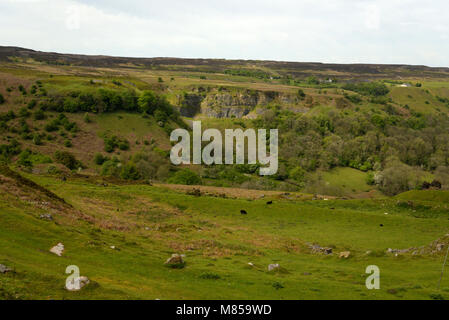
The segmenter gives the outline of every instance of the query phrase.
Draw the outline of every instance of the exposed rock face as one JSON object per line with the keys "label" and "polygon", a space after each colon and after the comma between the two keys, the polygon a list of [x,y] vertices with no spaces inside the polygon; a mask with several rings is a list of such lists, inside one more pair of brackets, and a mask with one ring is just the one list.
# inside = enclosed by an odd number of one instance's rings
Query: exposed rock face
{"label": "exposed rock face", "polygon": [[189,117],[193,117],[201,111],[201,102],[202,102],[204,98],[202,95],[196,94],[184,94],[184,95],[181,101],[179,110],[182,116]]}
{"label": "exposed rock face", "polygon": [[182,97],[178,97],[179,110],[182,116],[193,117],[200,113],[204,114],[209,117],[220,118],[241,118],[246,116],[258,106],[265,106],[273,102],[283,105],[288,105],[302,112],[304,111],[304,107],[299,107],[300,100],[297,95],[272,91],[266,91],[244,90],[235,92],[231,92],[227,90],[198,90],[193,93],[185,93]]}
{"label": "exposed rock face", "polygon": [[210,107],[213,106],[221,106],[225,107],[236,106],[244,106],[255,107],[259,102],[259,95],[256,93],[239,93],[235,94],[227,93],[220,93],[214,94],[208,96],[205,102],[206,106]]}
{"label": "exposed rock face", "polygon": [[202,111],[206,116],[216,118],[241,118],[249,114],[252,109],[250,107],[242,106],[237,106],[235,107],[225,107],[203,108]]}
{"label": "exposed rock face", "polygon": [[349,252],[351,251],[343,251],[345,252],[341,252],[339,255],[339,258],[343,258],[345,259],[349,258],[351,253]]}

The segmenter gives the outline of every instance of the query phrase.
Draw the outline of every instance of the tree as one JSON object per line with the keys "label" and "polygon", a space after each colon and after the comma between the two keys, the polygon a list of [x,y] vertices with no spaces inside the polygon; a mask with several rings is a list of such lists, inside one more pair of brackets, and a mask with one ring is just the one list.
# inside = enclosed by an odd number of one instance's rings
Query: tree
{"label": "tree", "polygon": [[139,110],[140,112],[149,114],[153,114],[157,107],[157,98],[155,94],[151,91],[147,90],[142,93],[138,100]]}

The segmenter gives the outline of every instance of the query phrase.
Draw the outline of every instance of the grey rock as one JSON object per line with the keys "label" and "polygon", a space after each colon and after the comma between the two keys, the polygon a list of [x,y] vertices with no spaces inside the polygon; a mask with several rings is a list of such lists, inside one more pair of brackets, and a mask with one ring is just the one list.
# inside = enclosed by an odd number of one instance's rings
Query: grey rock
{"label": "grey rock", "polygon": [[50,249],[50,253],[51,252],[59,256],[62,256],[62,254],[64,251],[64,245],[62,243],[58,243],[58,244]]}
{"label": "grey rock", "polygon": [[2,264],[0,264],[0,273],[5,274],[3,273],[7,273],[13,270],[11,270],[11,269],[6,266]]}
{"label": "grey rock", "polygon": [[278,264],[270,264],[269,266],[268,264],[268,269],[269,273],[271,271],[275,271],[280,269],[280,265]]}
{"label": "grey rock", "polygon": [[69,285],[67,282],[65,288],[69,291],[78,291],[90,283],[90,281],[86,276],[82,276],[78,278],[73,280],[73,282]]}
{"label": "grey rock", "polygon": [[38,217],[41,219],[51,221],[53,220],[53,218],[51,214],[43,214]]}
{"label": "grey rock", "polygon": [[166,260],[165,265],[173,266],[176,265],[183,265],[185,263],[183,258],[182,255],[176,254],[172,254],[172,256]]}

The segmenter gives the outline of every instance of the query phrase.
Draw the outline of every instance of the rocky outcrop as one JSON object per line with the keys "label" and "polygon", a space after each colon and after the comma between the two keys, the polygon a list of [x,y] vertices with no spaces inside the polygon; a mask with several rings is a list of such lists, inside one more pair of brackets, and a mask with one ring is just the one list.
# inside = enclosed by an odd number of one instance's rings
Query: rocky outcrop
{"label": "rocky outcrop", "polygon": [[191,93],[193,94],[184,94],[181,100],[180,101],[180,105],[179,110],[181,115],[187,117],[193,117],[201,111],[201,102],[203,101],[204,97],[204,96],[199,94],[195,94]]}
{"label": "rocky outcrop", "polygon": [[206,108],[202,108],[202,113],[209,117],[218,118],[241,118],[249,114],[252,110],[252,108],[247,106],[237,106],[233,107],[218,107]]}
{"label": "rocky outcrop", "polygon": [[191,93],[186,93],[178,97],[178,107],[182,116],[191,117],[201,113],[208,117],[219,118],[241,118],[246,116],[258,106],[266,106],[272,103],[277,103],[281,105],[287,105],[295,110],[297,109],[303,112],[304,107],[300,104],[301,100],[296,94],[290,93],[285,93],[273,91],[262,91],[250,90],[232,91],[225,88],[205,89],[199,90],[198,88],[194,88]]}

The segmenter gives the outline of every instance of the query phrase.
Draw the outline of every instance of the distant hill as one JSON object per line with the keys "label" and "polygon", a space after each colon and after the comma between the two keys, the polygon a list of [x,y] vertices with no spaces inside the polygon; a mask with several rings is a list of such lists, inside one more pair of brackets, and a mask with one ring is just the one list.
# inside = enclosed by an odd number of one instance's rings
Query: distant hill
{"label": "distant hill", "polygon": [[312,62],[297,62],[249,60],[203,59],[190,59],[165,57],[145,58],[117,57],[97,55],[63,54],[59,53],[38,51],[17,47],[0,46],[0,61],[9,61],[15,58],[30,59],[49,64],[97,67],[113,67],[146,68],[165,70],[165,69],[184,71],[195,69],[205,72],[224,72],[230,68],[256,69],[268,69],[282,76],[299,77],[304,77],[312,75],[319,76],[325,74],[339,79],[360,78],[381,78],[400,79],[404,77],[427,77],[438,78],[449,77],[449,68],[439,68],[413,65],[361,64],[335,64]]}

